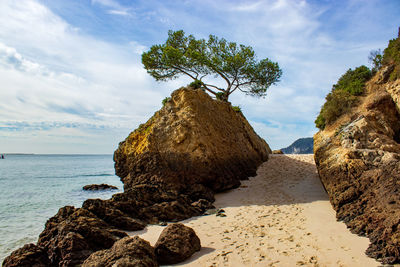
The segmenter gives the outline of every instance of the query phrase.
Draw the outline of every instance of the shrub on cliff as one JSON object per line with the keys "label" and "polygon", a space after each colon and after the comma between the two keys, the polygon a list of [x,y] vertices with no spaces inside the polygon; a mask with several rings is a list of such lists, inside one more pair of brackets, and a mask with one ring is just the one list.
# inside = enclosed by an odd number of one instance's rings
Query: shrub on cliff
{"label": "shrub on cliff", "polygon": [[395,67],[390,76],[390,80],[395,80],[399,78],[400,78],[400,27],[399,29],[399,33],[397,38],[395,39],[390,40],[387,48],[385,49],[384,49],[382,61],[382,65],[390,65],[394,63]]}
{"label": "shrub on cliff", "polygon": [[[190,85],[201,88],[222,100],[227,101],[230,95],[237,90],[253,96],[264,97],[268,88],[279,81],[283,71],[279,68],[278,63],[271,61],[267,58],[258,61],[251,46],[239,45],[233,42],[229,42],[222,38],[210,35],[208,40],[202,39],[195,39],[192,35],[186,36],[182,29],[180,31],[169,31],[167,40],[164,44],[152,46],[149,51],[142,54],[142,63],[149,74],[159,81],[164,81],[177,78],[182,75],[186,75],[196,82]],[[210,75],[213,77],[218,77],[227,83],[225,88],[208,83],[205,78]]]}
{"label": "shrub on cliff", "polygon": [[322,107],[320,113],[315,121],[316,127],[320,129],[324,129],[326,125],[333,123],[338,118],[352,108],[357,102],[357,97],[363,94],[366,82],[371,78],[372,74],[371,70],[363,65],[353,70],[349,69],[344,75],[342,75],[339,79],[337,83],[333,85],[332,90],[326,97],[326,102]]}

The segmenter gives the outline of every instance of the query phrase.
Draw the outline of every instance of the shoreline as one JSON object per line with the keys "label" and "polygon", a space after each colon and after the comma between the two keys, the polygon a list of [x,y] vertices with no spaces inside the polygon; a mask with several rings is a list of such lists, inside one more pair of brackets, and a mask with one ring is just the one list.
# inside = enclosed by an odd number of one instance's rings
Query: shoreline
{"label": "shoreline", "polygon": [[[194,217],[181,222],[194,229],[201,241],[202,249],[184,262],[175,266],[377,266],[381,264],[364,254],[369,244],[368,238],[355,235],[350,232],[342,222],[337,222],[335,212],[331,206],[327,195],[318,177],[312,153],[308,155],[271,155],[270,159],[258,168],[257,176],[243,181],[241,187],[222,193],[216,194],[215,207],[224,209],[226,217],[219,217],[213,215]],[[164,226],[148,225],[143,231],[129,232],[130,236],[137,235],[154,245]]]}

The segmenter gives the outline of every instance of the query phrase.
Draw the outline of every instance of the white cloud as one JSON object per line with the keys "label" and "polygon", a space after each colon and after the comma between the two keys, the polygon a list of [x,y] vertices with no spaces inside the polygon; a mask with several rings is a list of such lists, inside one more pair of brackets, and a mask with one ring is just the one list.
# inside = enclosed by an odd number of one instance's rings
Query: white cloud
{"label": "white cloud", "polygon": [[[2,27],[0,34],[0,79],[2,88],[0,92],[0,122],[25,121],[29,123],[49,122],[87,123],[122,129],[125,134],[147,119],[158,107],[168,88],[157,90],[160,86],[151,79],[141,65],[139,53],[146,47],[135,41],[125,45],[110,44],[82,34],[79,29],[70,26],[44,6],[32,0],[0,1],[0,23]],[[53,135],[64,133],[71,136],[75,133],[65,128],[58,128]],[[42,129],[34,133],[48,139],[49,129]],[[112,143],[113,147],[121,140],[119,135]],[[98,130],[97,135],[107,134]],[[106,152],[112,152],[111,144]],[[31,136],[28,130],[24,134]],[[92,152],[105,152],[96,150]]]}
{"label": "white cloud", "polygon": [[96,4],[109,8],[107,12],[109,14],[121,16],[130,16],[132,15],[131,11],[133,11],[131,9],[123,6],[116,1],[112,0],[92,0],[91,4]]}
{"label": "white cloud", "polygon": [[[211,0],[175,2],[150,0],[120,3],[116,0],[93,0],[89,3],[97,13],[101,7],[101,22],[107,17],[107,27],[98,26],[98,32],[109,30],[108,25],[118,25],[121,33],[109,32],[111,43],[89,35],[90,30],[71,25],[72,19],[67,22],[36,0],[1,0],[0,5],[0,83],[0,122],[25,121],[31,124],[44,122],[79,123],[81,131],[91,134],[90,143],[103,137],[110,143],[108,152],[138,124],[145,121],[160,105],[161,99],[174,89],[191,82],[183,78],[160,84],[153,81],[140,64],[140,54],[153,44],[163,42],[168,29],[182,29],[198,38],[204,38],[212,34],[253,47],[260,58],[268,57],[274,61],[278,61],[284,72],[282,80],[278,85],[271,87],[265,99],[255,99],[236,92],[230,99],[235,105],[239,104],[245,114],[264,138],[276,149],[286,146],[299,137],[310,136],[315,130],[313,123],[326,94],[339,76],[349,68],[366,63],[368,51],[372,49],[383,48],[389,38],[378,36],[386,25],[380,24],[381,17],[378,8],[385,5],[376,1],[368,1],[368,4],[340,2],[341,8],[335,11],[335,5],[329,2],[286,0],[245,1]],[[114,42],[113,35],[125,35],[125,43]],[[57,134],[74,135],[66,128],[57,128]],[[100,126],[98,131],[92,133],[85,123]],[[34,134],[50,137],[42,129]],[[400,21],[391,19],[390,23],[399,25]],[[82,144],[87,136],[79,135]],[[114,130],[101,131],[101,127]],[[53,146],[57,139],[53,135]],[[376,13],[376,17],[366,16]]]}

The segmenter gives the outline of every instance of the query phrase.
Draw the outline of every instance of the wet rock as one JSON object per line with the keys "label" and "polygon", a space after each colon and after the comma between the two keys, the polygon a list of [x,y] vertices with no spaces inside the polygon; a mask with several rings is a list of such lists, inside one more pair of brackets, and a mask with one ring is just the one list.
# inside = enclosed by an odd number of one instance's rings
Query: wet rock
{"label": "wet rock", "polygon": [[81,189],[88,191],[107,190],[116,190],[119,188],[117,187],[112,185],[104,184],[89,184],[91,185],[86,185]]}
{"label": "wet rock", "polygon": [[103,267],[122,266],[126,267],[133,266],[131,267],[138,266],[154,267],[159,266],[154,252],[154,248],[146,241],[142,239],[137,236],[134,237],[126,237],[116,242],[110,249],[98,251],[94,253],[84,261],[82,267]]}
{"label": "wet rock", "polygon": [[33,244],[27,244],[13,252],[9,256],[4,259],[2,266],[5,267],[45,267],[51,265],[47,255],[46,251],[40,248]]}
{"label": "wet rock", "polygon": [[173,264],[181,262],[189,258],[192,254],[201,249],[200,241],[193,229],[187,227],[180,223],[175,223],[173,224],[169,224],[162,232],[160,236],[155,245],[155,251],[157,259],[160,264]]}

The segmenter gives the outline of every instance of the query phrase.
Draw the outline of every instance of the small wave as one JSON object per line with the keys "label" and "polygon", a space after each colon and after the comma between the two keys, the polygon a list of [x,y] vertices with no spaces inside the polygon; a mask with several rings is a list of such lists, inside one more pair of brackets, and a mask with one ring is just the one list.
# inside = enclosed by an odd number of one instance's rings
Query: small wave
{"label": "small wave", "polygon": [[100,174],[91,174],[77,175],[77,177],[80,176],[87,177],[100,176],[104,177],[102,176],[114,176],[114,174],[104,173]]}
{"label": "small wave", "polygon": [[114,174],[106,173],[102,173],[98,174],[80,174],[68,176],[46,176],[36,177],[41,179],[56,178],[71,178],[88,177],[107,177],[114,176]]}

